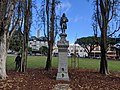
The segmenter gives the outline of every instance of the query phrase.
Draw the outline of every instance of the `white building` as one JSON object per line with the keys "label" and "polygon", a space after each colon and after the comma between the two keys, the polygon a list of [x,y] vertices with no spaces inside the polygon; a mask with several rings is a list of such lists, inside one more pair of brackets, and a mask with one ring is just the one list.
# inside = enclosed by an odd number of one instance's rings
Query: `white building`
{"label": "white building", "polygon": [[78,44],[70,44],[68,48],[68,55],[70,53],[71,54],[75,54],[75,52],[77,56],[78,55],[80,57],[85,57],[89,55],[85,52],[85,49]]}
{"label": "white building", "polygon": [[[85,49],[78,44],[70,44],[68,48],[68,56],[71,56],[71,54],[75,54],[76,52],[76,55],[80,57],[85,57],[89,55],[85,52]],[[58,48],[59,47],[55,46],[53,48],[53,54],[58,54]]]}
{"label": "white building", "polygon": [[48,45],[47,38],[43,37],[38,38],[34,36],[33,36],[29,39],[28,43],[28,47],[31,47],[33,51],[39,51],[40,47],[44,46],[48,47]]}

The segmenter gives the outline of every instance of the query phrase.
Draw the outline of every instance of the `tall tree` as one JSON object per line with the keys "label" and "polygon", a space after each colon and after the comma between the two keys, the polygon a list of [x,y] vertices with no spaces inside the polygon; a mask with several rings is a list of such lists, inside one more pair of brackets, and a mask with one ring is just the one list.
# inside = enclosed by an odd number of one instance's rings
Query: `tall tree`
{"label": "tall tree", "polygon": [[21,12],[19,10],[20,6],[19,8],[20,3],[19,0],[0,0],[0,78],[2,79],[6,79],[6,63],[7,51],[9,47],[10,41],[11,38],[16,29],[17,29],[18,23],[20,20],[20,15],[22,14],[18,14]]}
{"label": "tall tree", "polygon": [[24,3],[24,24],[23,37],[22,51],[22,56],[21,67],[21,71],[24,72],[25,72],[25,71],[27,67],[27,58],[28,48],[28,44],[29,32],[31,27],[32,21],[32,0],[25,0]]}
{"label": "tall tree", "polygon": [[58,24],[57,20],[59,19],[57,15],[56,14],[56,6],[59,5],[60,1],[58,0],[47,0],[43,1],[45,0],[42,1],[41,10],[41,19],[43,23],[44,29],[44,34],[46,38],[47,36],[48,46],[48,51],[46,65],[45,69],[48,70],[51,68],[52,55],[53,47],[56,36],[58,33],[58,26],[57,22]]}
{"label": "tall tree", "polygon": [[[50,30],[47,29],[47,31],[48,35],[47,33],[48,39],[48,53],[47,58],[46,65],[45,69],[48,70],[50,69],[52,65],[51,66],[52,60],[52,56],[53,48],[55,41],[55,39],[58,33],[59,27],[58,26],[58,22],[57,22],[59,19],[59,15],[56,14],[56,9],[57,11],[56,6],[58,6],[61,2],[58,0],[52,0],[51,5],[52,6],[48,8],[50,8],[50,14],[49,12],[50,16],[50,25],[49,23],[50,26],[47,25],[47,27],[51,27],[49,28]],[[47,7],[47,4],[46,5]]]}
{"label": "tall tree", "polygon": [[[109,74],[108,67],[107,58],[106,60],[107,46],[107,34],[109,27],[108,29],[111,19],[112,21],[115,16],[116,18],[119,13],[120,12],[117,12],[120,5],[120,4],[119,0],[95,0],[95,7],[96,5],[95,13],[94,13],[97,18],[98,25],[101,32],[101,56],[100,69],[100,73],[105,74]],[[120,26],[118,26],[118,30],[120,27]]]}
{"label": "tall tree", "polygon": [[50,37],[48,37],[48,41],[49,39],[48,44],[48,55],[45,69],[48,70],[51,68],[52,54],[54,42],[54,31],[55,27],[54,29],[55,16],[55,0],[52,0],[51,14],[50,23],[51,21],[50,28],[50,33],[49,31]]}

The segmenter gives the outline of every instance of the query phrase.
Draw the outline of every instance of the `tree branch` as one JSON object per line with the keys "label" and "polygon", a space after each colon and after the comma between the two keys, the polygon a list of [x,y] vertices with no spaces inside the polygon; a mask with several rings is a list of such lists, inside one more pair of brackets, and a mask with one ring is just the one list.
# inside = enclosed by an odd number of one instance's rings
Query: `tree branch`
{"label": "tree branch", "polygon": [[117,30],[115,30],[110,34],[107,36],[110,37],[111,36],[120,30],[120,26]]}

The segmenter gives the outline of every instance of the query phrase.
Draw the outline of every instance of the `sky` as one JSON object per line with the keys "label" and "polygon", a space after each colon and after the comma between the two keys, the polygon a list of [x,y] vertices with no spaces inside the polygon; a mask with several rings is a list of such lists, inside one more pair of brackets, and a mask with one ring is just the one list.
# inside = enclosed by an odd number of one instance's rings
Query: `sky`
{"label": "sky", "polygon": [[[93,7],[93,6],[92,2],[91,2],[87,0],[60,0],[62,1],[61,8],[58,8],[58,12],[60,15],[61,17],[63,13],[65,13],[69,21],[67,24],[67,28],[68,27],[66,31],[67,36],[67,40],[68,40],[70,44],[76,42],[74,41],[78,38],[84,37],[93,36],[94,32],[93,33],[92,23]],[[34,34],[34,36],[38,34],[37,33],[38,28],[36,24],[34,23],[33,22],[31,33],[32,37]],[[41,37],[43,35],[43,31],[41,30],[40,29],[40,33]],[[37,6],[40,7],[40,3],[39,1],[41,0],[38,0],[37,3],[38,3]],[[55,39],[57,40],[61,39],[60,38],[58,34],[58,37]],[[34,13],[33,18],[36,18],[36,16]]]}
{"label": "sky", "polygon": [[68,30],[67,28],[66,32],[68,36],[67,39],[68,39],[70,43],[74,43],[77,38],[85,37],[90,36],[94,35],[93,34],[92,25],[91,27],[92,21],[92,19],[91,19],[93,12],[93,8],[92,3],[91,3],[86,0],[62,0],[63,2],[62,7],[63,5],[61,12],[67,13],[66,14],[67,18],[68,16],[69,22],[67,23],[68,27]]}

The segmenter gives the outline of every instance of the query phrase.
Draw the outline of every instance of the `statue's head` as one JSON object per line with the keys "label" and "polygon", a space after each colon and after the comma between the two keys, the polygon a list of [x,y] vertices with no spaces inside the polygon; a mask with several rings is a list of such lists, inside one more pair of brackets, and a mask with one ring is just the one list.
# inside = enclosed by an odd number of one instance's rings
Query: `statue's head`
{"label": "statue's head", "polygon": [[20,56],[20,53],[18,53],[18,56]]}
{"label": "statue's head", "polygon": [[64,12],[62,16],[63,17],[65,17],[66,16]]}

